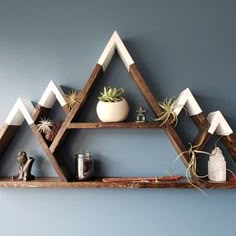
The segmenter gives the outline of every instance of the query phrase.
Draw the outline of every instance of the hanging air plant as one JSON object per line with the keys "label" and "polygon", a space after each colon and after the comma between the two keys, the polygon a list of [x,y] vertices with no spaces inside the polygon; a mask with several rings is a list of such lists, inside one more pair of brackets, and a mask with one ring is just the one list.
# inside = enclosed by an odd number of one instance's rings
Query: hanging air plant
{"label": "hanging air plant", "polygon": [[193,146],[190,142],[189,144],[190,146],[188,150],[181,153],[177,157],[174,161],[173,164],[183,155],[187,153],[190,158],[190,160],[186,169],[186,178],[189,183],[195,188],[199,190],[205,195],[207,196],[207,195],[202,189],[195,185],[193,180],[201,181],[205,181],[203,179],[209,176],[207,175],[198,175],[197,172],[197,158],[196,158],[198,154],[204,154],[209,156],[214,154],[207,152],[198,150],[198,148],[202,145],[202,141],[198,144]]}
{"label": "hanging air plant", "polygon": [[[196,181],[202,182],[206,182],[204,179],[208,177],[208,174],[204,175],[199,175],[197,172],[197,155],[202,154],[209,156],[215,155],[216,153],[216,151],[211,153],[203,151],[198,150],[198,148],[203,144],[204,136],[197,145],[191,145],[193,144],[189,143],[190,146],[188,150],[183,152],[179,154],[173,162],[173,165],[182,155],[187,154],[190,158],[190,160],[186,169],[186,178],[189,183],[195,188],[202,192],[204,195],[208,196],[203,190],[194,183],[194,179]],[[221,135],[217,140],[215,144],[215,149],[213,150],[217,150],[216,149],[217,144],[222,137]],[[236,177],[234,173],[231,170],[227,169],[225,170],[229,172],[234,176],[235,180],[236,178]]]}
{"label": "hanging air plant", "polygon": [[77,91],[73,90],[69,92],[65,97],[65,98],[67,105],[68,109],[71,110],[75,104],[79,102],[80,93]]}
{"label": "hanging air plant", "polygon": [[159,114],[159,118],[153,119],[156,121],[161,122],[161,126],[162,126],[168,123],[169,124],[174,124],[174,126],[176,126],[178,122],[178,118],[175,112],[176,104],[176,100],[173,98],[169,98],[171,99],[166,98],[161,102],[159,102],[159,106],[161,107],[163,111]]}

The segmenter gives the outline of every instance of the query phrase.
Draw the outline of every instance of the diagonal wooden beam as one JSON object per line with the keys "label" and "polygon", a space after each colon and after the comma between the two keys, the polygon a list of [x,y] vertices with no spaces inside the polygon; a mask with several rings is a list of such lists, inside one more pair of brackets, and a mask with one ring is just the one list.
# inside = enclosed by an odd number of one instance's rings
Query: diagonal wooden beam
{"label": "diagonal wooden beam", "polygon": [[236,136],[233,134],[229,134],[231,135],[224,136],[223,135],[222,140],[225,146],[230,154],[234,161],[236,161]]}
{"label": "diagonal wooden beam", "polygon": [[[130,74],[139,89],[149,105],[156,116],[159,117],[159,116],[162,111],[161,107],[159,106],[158,102],[153,95],[151,91],[145,82],[141,74],[135,64],[132,64],[129,69]],[[180,154],[185,151],[186,151],[186,149],[182,141],[175,130],[171,125],[167,125],[163,127],[167,135],[174,147],[178,154]],[[183,154],[182,153],[181,158],[185,166],[187,167],[190,159],[188,154]]]}
{"label": "diagonal wooden beam", "polygon": [[[194,145],[198,145],[197,150],[203,150],[204,147],[207,143],[212,135],[212,134],[208,132],[210,125],[210,124],[207,119],[202,112],[199,114],[194,116],[190,116],[198,127],[199,128],[199,132],[194,141]],[[229,135],[222,135],[222,141],[234,161],[236,161],[236,138],[234,134],[233,133]]]}
{"label": "diagonal wooden beam", "polygon": [[[6,150],[8,146],[13,139],[15,135],[20,127],[21,126],[15,125],[9,125],[5,123],[4,123],[0,131],[0,156],[2,156]],[[46,115],[49,111],[49,109],[41,106],[39,105],[37,105],[32,115],[32,118],[34,122],[38,120],[39,117]]]}
{"label": "diagonal wooden beam", "polygon": [[[44,151],[49,159],[57,174],[65,181],[72,179],[72,175],[69,170],[67,166],[61,158],[57,158],[57,159],[51,154],[49,149],[43,137],[38,131],[35,125],[33,124],[30,126],[35,136],[39,141]],[[0,155],[2,156],[15,135],[20,126],[13,125],[9,125],[5,123],[2,127],[0,131]],[[50,109],[39,105],[37,105],[32,115],[32,118],[35,123],[40,117],[46,116],[49,113]],[[62,107],[67,114],[69,113],[67,106]]]}
{"label": "diagonal wooden beam", "polygon": [[208,130],[199,130],[199,131],[194,140],[193,145],[194,146],[196,146],[195,150],[200,151],[202,151],[203,150],[205,146],[208,142],[211,136],[211,134],[206,131]]}
{"label": "diagonal wooden beam", "polygon": [[[0,130],[0,156],[2,156],[6,150],[12,140],[20,127],[20,125],[13,125],[5,123],[4,123]],[[45,116],[49,113],[50,109],[50,108],[45,107],[38,104],[35,108],[31,116],[32,119],[34,123],[35,122],[41,117]],[[68,106],[66,105],[65,105],[62,107],[66,114],[70,113],[69,112]]]}
{"label": "diagonal wooden beam", "polygon": [[103,72],[102,66],[98,64],[97,63],[89,78],[86,84],[80,94],[80,99],[74,106],[70,112],[67,116],[60,129],[58,133],[52,143],[50,147],[51,154],[55,152],[57,148],[59,148],[67,134],[68,130],[67,130],[70,124],[77,116],[83,107],[85,103],[92,91],[98,79],[102,76]]}
{"label": "diagonal wooden beam", "polygon": [[51,164],[60,178],[64,181],[68,181],[73,180],[73,175],[69,169],[67,165],[62,158],[56,158],[51,152],[48,146],[43,137],[39,131],[36,125],[35,126],[34,124],[30,126],[32,131],[39,142],[41,146],[48,158]]}
{"label": "diagonal wooden beam", "polygon": [[199,130],[198,134],[197,135],[194,140],[193,145],[193,146],[197,146],[196,150],[200,151],[203,150],[203,149],[209,140],[211,136],[211,135],[208,131],[210,125],[207,119],[203,113],[202,113],[192,116],[191,117],[194,122],[198,128]]}
{"label": "diagonal wooden beam", "polygon": [[132,78],[136,84],[140,91],[151,108],[156,116],[158,117],[162,111],[162,110],[149,88],[135,64],[132,64],[129,69],[129,72]]}
{"label": "diagonal wooden beam", "polygon": [[[64,181],[68,181],[73,180],[73,175],[70,170],[68,166],[62,157],[57,157],[57,158],[51,153],[49,148],[44,138],[38,130],[36,126],[37,125],[31,125],[31,129],[33,132],[38,141],[48,158],[52,166],[55,170],[59,177]],[[52,108],[47,108],[42,106],[38,104],[36,107],[34,112],[32,116],[34,121],[36,122],[42,117],[47,116],[51,109]],[[67,104],[62,107],[64,111],[68,116],[69,110]]]}
{"label": "diagonal wooden beam", "polygon": [[5,124],[7,123],[4,123],[0,130],[0,156],[2,156],[7,148],[9,144],[13,138],[13,137],[19,128],[21,126],[16,126]]}
{"label": "diagonal wooden beam", "polygon": [[38,104],[35,108],[35,110],[32,115],[32,118],[34,122],[37,122],[40,117],[44,117],[45,116],[49,113],[50,109],[39,105]]}
{"label": "diagonal wooden beam", "polygon": [[203,130],[207,130],[210,126],[210,125],[206,117],[203,113],[199,113],[199,114],[191,116],[190,116],[195,124],[198,128],[198,129]]}

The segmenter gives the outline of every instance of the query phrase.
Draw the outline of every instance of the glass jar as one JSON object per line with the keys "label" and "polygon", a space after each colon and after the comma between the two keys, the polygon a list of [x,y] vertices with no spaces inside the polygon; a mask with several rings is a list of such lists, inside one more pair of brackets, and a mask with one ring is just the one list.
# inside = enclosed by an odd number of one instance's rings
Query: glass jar
{"label": "glass jar", "polygon": [[75,155],[76,157],[76,178],[79,180],[88,180],[93,178],[94,176],[94,160],[89,153],[84,154],[80,153],[79,153]]}

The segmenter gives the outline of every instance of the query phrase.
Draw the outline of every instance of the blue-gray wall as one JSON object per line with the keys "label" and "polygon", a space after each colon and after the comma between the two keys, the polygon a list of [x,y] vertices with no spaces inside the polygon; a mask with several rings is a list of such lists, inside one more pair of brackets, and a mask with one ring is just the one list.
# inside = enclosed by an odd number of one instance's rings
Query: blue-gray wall
{"label": "blue-gray wall", "polygon": [[[144,77],[158,99],[178,95],[181,90],[187,87],[192,89],[205,113],[220,109],[234,130],[236,124],[235,105],[236,47],[235,16],[236,2],[229,0],[171,1],[167,0],[139,1],[124,0],[76,1],[23,0],[19,1],[0,0],[0,95],[1,105],[0,121],[2,124],[18,96],[23,96],[37,102],[49,81],[54,80],[63,86],[81,90],[113,31],[117,30],[122,38]],[[201,235],[212,236],[233,235],[236,190],[207,190],[208,198],[196,190],[181,190],[149,189],[138,190],[84,189],[0,189],[0,235],[58,235],[82,235],[87,236],[98,235],[111,236],[126,235],[169,235]],[[99,164],[97,168],[97,175],[130,176],[166,175],[164,169],[169,167],[177,155],[162,130],[84,130],[72,133],[63,149],[69,165],[73,169],[73,154],[87,149],[91,151]],[[131,107],[130,121],[135,118],[135,109],[140,105],[146,105],[120,60],[116,56],[90,100],[80,120],[95,120],[96,96],[103,85],[115,85],[125,88]],[[1,161],[0,171],[1,175],[13,175],[17,170],[15,157],[18,150],[24,149],[37,158],[33,171],[37,175],[56,175],[33,137],[29,128],[25,125],[17,136]],[[186,143],[191,141],[197,130],[183,114],[183,120],[179,124],[178,130]],[[179,161],[172,173],[184,174],[183,164]],[[233,170],[236,166],[225,151],[228,167]],[[205,169],[207,157],[203,157],[201,168]],[[150,111],[148,115],[150,120],[153,116]]]}

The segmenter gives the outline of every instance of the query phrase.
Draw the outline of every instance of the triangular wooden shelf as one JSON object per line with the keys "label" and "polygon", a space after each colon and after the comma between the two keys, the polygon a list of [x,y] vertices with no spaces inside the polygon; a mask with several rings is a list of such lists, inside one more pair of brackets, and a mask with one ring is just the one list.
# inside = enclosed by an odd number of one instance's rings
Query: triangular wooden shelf
{"label": "triangular wooden shelf", "polygon": [[[116,51],[119,55],[131,77],[137,86],[155,115],[158,118],[162,110],[158,102],[145,82],[140,72],[125,46],[115,30],[91,74],[80,95],[79,101],[73,107],[69,112],[65,99],[65,95],[59,85],[52,81],[50,82],[38,104],[35,109],[29,100],[19,99],[0,130],[0,155],[2,156],[10,142],[25,119],[29,125],[59,177],[60,178],[38,178],[33,181],[25,182],[13,181],[8,178],[0,179],[0,187],[80,187],[115,187],[119,188],[124,187],[128,188],[139,187],[152,187],[159,188],[166,187],[189,188],[193,187],[184,180],[179,182],[166,182],[149,184],[141,183],[133,183],[119,184],[103,183],[99,180],[95,181],[65,183],[65,182],[74,180],[74,176],[70,171],[60,154],[60,148],[69,131],[73,129],[118,128],[128,128],[149,129],[162,128],[165,132],[179,155],[187,150],[173,126],[169,124],[161,127],[158,122],[142,123],[128,122],[116,123],[86,122],[76,123],[76,120],[83,108],[96,83],[102,76]],[[211,113],[206,118],[200,107],[189,89],[185,89],[179,96],[177,100],[178,105],[175,112],[178,116],[184,106],[185,106],[190,116],[198,127],[199,132],[194,142],[196,144],[201,140],[201,146],[197,147],[200,151],[215,132],[219,135],[223,136],[223,142],[234,160],[236,160],[236,139],[231,129],[221,113],[217,112]],[[49,147],[38,130],[36,124],[39,119],[47,114],[53,106],[57,99],[67,115],[59,131]],[[235,188],[236,184],[228,182],[220,184],[208,183],[196,183],[199,187],[208,188]],[[187,168],[190,158],[187,153],[183,153],[180,157]]]}
{"label": "triangular wooden shelf", "polygon": [[66,114],[70,113],[67,107],[66,102],[64,99],[65,95],[61,88],[55,82],[51,81],[50,82],[42,96],[38,105],[34,108],[32,104],[29,100],[22,98],[18,99],[8,116],[0,131],[0,155],[2,156],[19,128],[23,123],[25,119],[39,142],[41,146],[48,158],[51,164],[60,178],[64,181],[72,180],[72,174],[69,169],[67,165],[62,158],[55,157],[51,152],[41,133],[37,130],[36,124],[39,118],[46,116],[57,100],[59,102]]}

